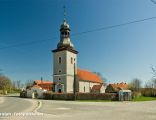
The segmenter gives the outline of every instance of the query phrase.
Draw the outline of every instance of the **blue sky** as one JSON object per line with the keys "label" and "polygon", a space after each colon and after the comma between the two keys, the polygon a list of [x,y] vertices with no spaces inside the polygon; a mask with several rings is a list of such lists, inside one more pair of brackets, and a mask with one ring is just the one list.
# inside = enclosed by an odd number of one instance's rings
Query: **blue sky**
{"label": "blue sky", "polygon": [[[63,6],[66,5],[67,15],[67,20],[70,25],[72,34],[94,29],[123,23],[156,16],[156,5],[149,0],[0,0],[0,48],[6,47],[11,45],[30,43],[34,41],[38,41],[34,44],[24,45],[13,47],[9,47],[5,49],[0,49],[0,68],[4,74],[15,80],[23,80],[21,81],[41,79],[41,75],[45,79],[52,80],[52,55],[51,50],[55,49],[57,44],[59,41],[59,29],[60,25],[63,21]],[[91,71],[96,71],[101,73],[104,77],[108,79],[108,82],[128,82],[134,78],[139,78],[144,82],[152,78],[151,69],[150,70],[151,65],[156,66],[156,19],[146,21],[142,22],[119,27],[75,36],[72,36],[71,39],[79,53],[78,56],[78,64],[79,68],[87,69]]]}

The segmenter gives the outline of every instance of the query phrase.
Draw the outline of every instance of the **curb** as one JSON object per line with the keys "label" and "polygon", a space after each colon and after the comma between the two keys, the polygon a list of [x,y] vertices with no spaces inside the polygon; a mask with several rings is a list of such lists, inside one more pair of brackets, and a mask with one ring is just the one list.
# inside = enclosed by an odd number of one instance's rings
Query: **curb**
{"label": "curb", "polygon": [[37,106],[33,111],[33,112],[37,112],[38,109],[39,111],[40,107],[41,109],[42,103],[41,101],[37,101]]}

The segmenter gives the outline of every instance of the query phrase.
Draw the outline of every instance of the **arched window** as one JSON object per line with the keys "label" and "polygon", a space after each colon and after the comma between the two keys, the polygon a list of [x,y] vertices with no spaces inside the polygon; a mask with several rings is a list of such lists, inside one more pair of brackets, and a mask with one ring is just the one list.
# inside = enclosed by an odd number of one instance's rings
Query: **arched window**
{"label": "arched window", "polygon": [[73,64],[73,58],[71,56],[71,64]]}
{"label": "arched window", "polygon": [[61,65],[62,60],[60,56],[59,58],[59,62]]}
{"label": "arched window", "polygon": [[84,87],[84,93],[85,91],[85,85]]}

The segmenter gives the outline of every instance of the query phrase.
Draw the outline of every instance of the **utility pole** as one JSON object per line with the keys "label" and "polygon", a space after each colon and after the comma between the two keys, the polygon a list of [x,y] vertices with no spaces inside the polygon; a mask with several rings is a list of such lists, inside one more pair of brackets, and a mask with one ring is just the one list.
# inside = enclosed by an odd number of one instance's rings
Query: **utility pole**
{"label": "utility pole", "polygon": [[75,61],[74,64],[74,79],[73,88],[74,100],[76,100],[76,72]]}

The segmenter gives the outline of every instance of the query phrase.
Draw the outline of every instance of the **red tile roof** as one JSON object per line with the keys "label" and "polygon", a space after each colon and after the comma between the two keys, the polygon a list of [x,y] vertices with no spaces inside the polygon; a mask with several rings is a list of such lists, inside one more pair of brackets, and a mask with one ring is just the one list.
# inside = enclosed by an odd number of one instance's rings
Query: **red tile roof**
{"label": "red tile roof", "polygon": [[52,84],[54,83],[50,81],[46,81],[36,80],[34,81],[37,85],[40,84]]}
{"label": "red tile roof", "polygon": [[34,85],[40,86],[41,88],[49,91],[52,91],[53,87],[52,89],[53,85],[53,82],[49,81],[45,81],[41,80],[43,81],[39,80],[35,80],[34,83]]}
{"label": "red tile roof", "polygon": [[32,88],[36,88],[43,89],[41,87],[37,85],[33,85]]}
{"label": "red tile roof", "polygon": [[80,80],[93,82],[96,83],[103,83],[102,79],[100,78],[101,77],[96,74],[86,70],[78,69],[77,70],[77,75]]}
{"label": "red tile roof", "polygon": [[118,89],[125,90],[129,88],[128,84],[121,82],[123,83],[110,84],[108,84],[114,88],[114,89]]}

